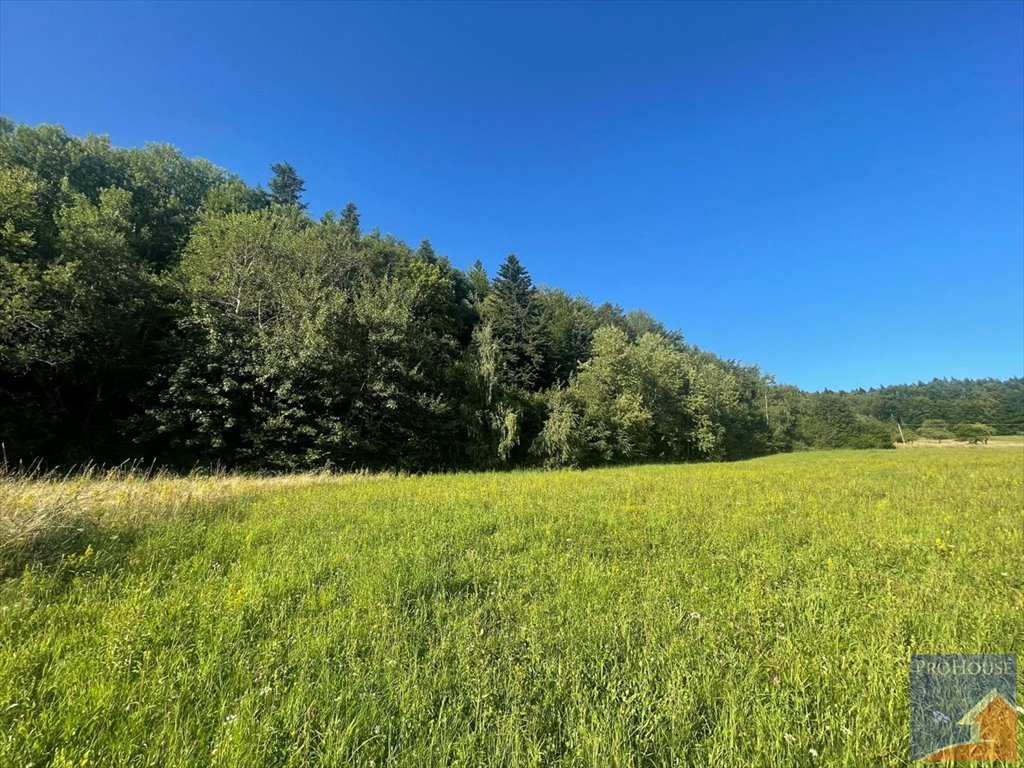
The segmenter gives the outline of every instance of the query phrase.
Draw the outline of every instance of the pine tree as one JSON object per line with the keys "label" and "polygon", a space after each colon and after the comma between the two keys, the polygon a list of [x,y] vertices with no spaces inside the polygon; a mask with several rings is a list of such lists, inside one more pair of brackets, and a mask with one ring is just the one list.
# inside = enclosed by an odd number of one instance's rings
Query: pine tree
{"label": "pine tree", "polygon": [[525,309],[533,300],[536,291],[529,273],[514,254],[509,254],[500,267],[493,284],[494,293],[505,302]]}
{"label": "pine tree", "polygon": [[428,239],[424,238],[421,243],[417,253],[418,253],[419,257],[432,264],[436,263],[438,261],[438,257]]}
{"label": "pine tree", "polygon": [[478,259],[466,272],[467,277],[472,288],[472,299],[475,304],[481,304],[490,292],[490,281],[482,262]]}
{"label": "pine tree", "polygon": [[535,389],[542,361],[540,316],[536,290],[527,271],[514,254],[510,254],[500,267],[485,305],[485,315],[492,323],[495,337],[503,353],[505,379],[515,386],[527,390]]}
{"label": "pine tree", "polygon": [[361,237],[360,222],[360,217],[357,207],[353,202],[349,202],[345,207],[341,214],[340,221],[344,229],[353,239],[357,240]]}
{"label": "pine tree", "polygon": [[287,163],[275,163],[270,166],[273,176],[269,183],[271,202],[275,204],[297,206],[303,210],[308,206],[300,200],[305,191],[304,181],[299,177],[294,167]]}

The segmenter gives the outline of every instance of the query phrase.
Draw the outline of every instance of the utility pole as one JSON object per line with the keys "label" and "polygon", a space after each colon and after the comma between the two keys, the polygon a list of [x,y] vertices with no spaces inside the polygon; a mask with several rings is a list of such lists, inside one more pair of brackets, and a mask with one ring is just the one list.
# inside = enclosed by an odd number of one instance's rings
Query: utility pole
{"label": "utility pole", "polygon": [[898,420],[892,412],[891,414],[891,418],[897,425],[901,440],[901,441],[906,446],[906,442],[899,419]]}

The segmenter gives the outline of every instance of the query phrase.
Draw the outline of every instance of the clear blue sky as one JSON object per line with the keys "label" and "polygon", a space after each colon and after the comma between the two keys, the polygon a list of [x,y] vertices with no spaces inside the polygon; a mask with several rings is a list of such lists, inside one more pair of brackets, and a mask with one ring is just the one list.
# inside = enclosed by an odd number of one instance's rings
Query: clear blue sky
{"label": "clear blue sky", "polygon": [[305,177],[313,214],[356,201],[365,223],[414,243],[426,236],[459,267],[481,258],[491,272],[508,252],[517,252],[538,282],[649,311],[696,343],[721,355],[759,364],[780,380],[812,389],[868,386],[943,377],[1024,375],[1024,4],[1017,2],[945,4],[451,4],[28,4],[0,3],[0,112],[18,121],[62,123],[72,134],[107,133],[119,146],[164,140],[225,167],[253,183],[267,181],[269,163],[286,159]]}

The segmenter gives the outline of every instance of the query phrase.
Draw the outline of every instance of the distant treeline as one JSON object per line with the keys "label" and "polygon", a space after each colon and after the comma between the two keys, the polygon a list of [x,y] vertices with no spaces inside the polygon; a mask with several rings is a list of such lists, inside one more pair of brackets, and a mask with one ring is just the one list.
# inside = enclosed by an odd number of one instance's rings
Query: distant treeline
{"label": "distant treeline", "polygon": [[167,144],[122,150],[101,137],[73,138],[56,126],[31,127],[0,122],[0,436],[7,461],[112,462],[144,457],[171,467],[215,466],[281,470],[319,467],[435,469],[733,459],[805,447],[880,447],[892,445],[896,420],[910,426],[928,418],[985,422],[1007,432],[1024,425],[1022,381],[941,382],[865,392],[809,394],[776,384],[759,370],[700,350],[647,314],[534,285],[525,267],[511,254],[492,278],[479,263],[465,272],[455,268],[425,240],[416,249],[376,230],[364,233],[355,204],[312,220],[302,200],[304,184],[290,164],[274,164],[267,189],[256,188],[202,159],[189,159]]}
{"label": "distant treeline", "polygon": [[1019,434],[1024,432],[1024,378],[1013,378],[1006,381],[990,379],[975,380],[937,379],[927,383],[889,386],[870,390],[859,389],[843,394],[858,413],[884,420],[899,420],[905,428],[918,429],[928,420],[942,420],[951,426],[966,423],[981,423],[993,427],[998,434]]}

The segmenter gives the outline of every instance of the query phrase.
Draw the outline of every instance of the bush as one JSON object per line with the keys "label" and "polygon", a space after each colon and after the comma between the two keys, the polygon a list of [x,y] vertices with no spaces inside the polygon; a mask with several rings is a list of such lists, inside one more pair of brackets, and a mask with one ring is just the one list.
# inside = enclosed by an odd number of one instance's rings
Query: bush
{"label": "bush", "polygon": [[861,417],[859,421],[858,430],[851,442],[850,447],[857,448],[894,448],[893,431],[891,425],[872,417]]}
{"label": "bush", "polygon": [[954,435],[949,429],[947,424],[944,420],[936,419],[926,419],[918,430],[919,437],[926,439],[938,440],[953,439]]}
{"label": "bush", "polygon": [[981,442],[987,443],[989,438],[995,435],[996,431],[991,427],[985,424],[979,423],[962,423],[955,426],[952,430],[957,439],[974,444]]}

